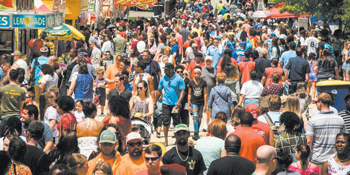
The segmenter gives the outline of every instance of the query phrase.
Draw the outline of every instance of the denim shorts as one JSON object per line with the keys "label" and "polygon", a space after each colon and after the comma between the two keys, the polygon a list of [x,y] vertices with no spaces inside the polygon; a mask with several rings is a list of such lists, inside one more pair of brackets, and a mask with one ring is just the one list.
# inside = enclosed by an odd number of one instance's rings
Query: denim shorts
{"label": "denim shorts", "polygon": [[257,98],[245,98],[244,101],[244,107],[245,107],[249,104],[254,103],[258,105],[259,105],[259,99]]}
{"label": "denim shorts", "polygon": [[[203,113],[204,104],[200,105],[195,104],[191,104],[191,108],[192,114],[193,117],[197,117],[201,114]],[[194,112],[193,112],[195,108],[196,109],[198,110]]]}

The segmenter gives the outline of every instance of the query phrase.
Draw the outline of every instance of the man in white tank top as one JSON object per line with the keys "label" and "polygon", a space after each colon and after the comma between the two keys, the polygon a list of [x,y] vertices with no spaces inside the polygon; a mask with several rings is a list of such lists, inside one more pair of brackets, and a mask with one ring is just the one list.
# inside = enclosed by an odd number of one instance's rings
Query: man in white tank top
{"label": "man in white tank top", "polygon": [[[11,65],[11,69],[23,68],[25,71],[25,77],[27,80],[27,68],[28,70],[27,63],[22,59],[22,55],[20,51],[16,51],[10,55],[14,56],[14,62],[12,66]],[[3,82],[5,82],[9,81],[9,76],[8,74],[4,77]]]}

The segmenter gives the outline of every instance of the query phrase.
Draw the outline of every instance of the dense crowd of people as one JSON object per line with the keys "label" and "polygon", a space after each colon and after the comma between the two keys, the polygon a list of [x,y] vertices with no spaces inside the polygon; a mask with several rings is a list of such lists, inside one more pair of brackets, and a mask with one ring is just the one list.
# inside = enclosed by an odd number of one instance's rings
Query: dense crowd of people
{"label": "dense crowd of people", "polygon": [[[320,26],[313,24],[306,28],[299,26],[296,19],[258,19],[251,16],[256,4],[250,1],[225,3],[221,1],[214,8],[210,2],[177,1],[175,17],[150,18],[138,17],[134,20],[118,19],[113,23],[108,19],[91,33],[89,28],[84,29],[85,40],[76,40],[65,43],[65,50],[58,51],[58,57],[52,55],[48,46],[40,47],[40,53],[31,57],[18,51],[10,55],[5,54],[0,57],[1,68],[0,107],[0,175],[41,175],[46,174],[109,175],[180,174],[195,175],[268,175],[299,174],[303,175],[350,174],[350,92],[345,96],[343,101],[334,101],[336,94],[329,92],[317,92],[315,83],[328,80],[350,80],[350,41],[345,41],[340,30],[331,31],[328,25]],[[333,103],[345,103],[346,109],[338,112]],[[170,130],[174,133],[175,143],[168,141]],[[151,141],[151,135],[164,140],[163,143]],[[95,116],[104,117],[102,121]]]}

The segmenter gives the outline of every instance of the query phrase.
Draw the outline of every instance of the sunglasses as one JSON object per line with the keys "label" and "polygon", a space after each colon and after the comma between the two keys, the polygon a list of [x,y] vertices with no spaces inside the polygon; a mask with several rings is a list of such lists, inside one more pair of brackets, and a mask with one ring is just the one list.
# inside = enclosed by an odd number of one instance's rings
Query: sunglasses
{"label": "sunglasses", "polygon": [[140,142],[133,143],[129,143],[127,144],[131,147],[133,147],[137,146],[138,147],[142,145],[142,144],[141,140]]}
{"label": "sunglasses", "polygon": [[148,158],[150,157],[145,157],[146,161],[148,162],[150,159],[152,162],[158,160],[159,158],[160,157],[156,157]]}
{"label": "sunglasses", "polygon": [[142,87],[137,87],[137,90],[142,90],[144,88]]}
{"label": "sunglasses", "polygon": [[175,73],[183,73],[183,71],[178,71]]}
{"label": "sunglasses", "polygon": [[30,98],[32,97],[26,96],[26,98]]}

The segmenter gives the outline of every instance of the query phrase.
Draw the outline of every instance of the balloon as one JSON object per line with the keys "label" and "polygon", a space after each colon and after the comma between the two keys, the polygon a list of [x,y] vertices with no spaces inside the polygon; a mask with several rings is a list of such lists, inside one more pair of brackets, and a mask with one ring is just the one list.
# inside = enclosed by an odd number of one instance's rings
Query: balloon
{"label": "balloon", "polygon": [[146,43],[143,41],[139,41],[137,44],[137,49],[139,53],[143,52],[144,51],[146,47]]}

